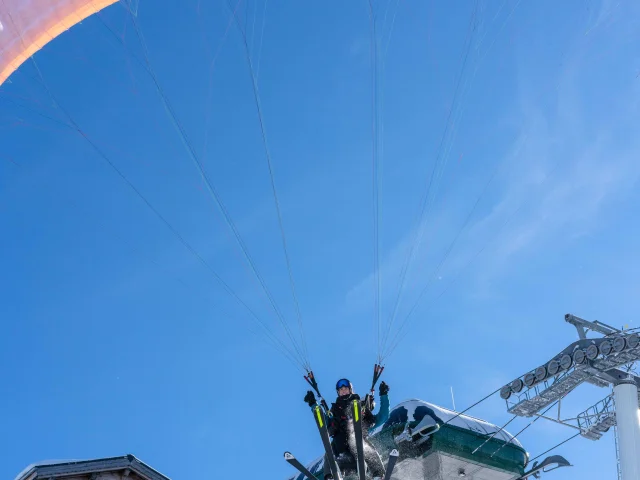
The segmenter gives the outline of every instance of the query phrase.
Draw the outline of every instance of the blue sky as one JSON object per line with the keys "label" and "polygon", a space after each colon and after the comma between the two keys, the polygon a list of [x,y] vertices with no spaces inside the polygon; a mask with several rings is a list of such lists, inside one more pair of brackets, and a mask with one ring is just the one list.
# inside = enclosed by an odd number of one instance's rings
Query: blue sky
{"label": "blue sky", "polygon": [[[307,387],[298,370],[265,341],[252,319],[86,140],[93,142],[129,181],[284,342],[288,340],[197,171],[150,78],[137,61],[145,57],[126,9],[116,4],[58,37],[34,57],[47,86],[43,88],[35,65],[28,61],[0,89],[0,264],[5,274],[0,279],[0,358],[2,430],[0,476],[10,479],[31,462],[47,459],[80,459],[132,453],[173,479],[188,478],[215,459],[218,477],[250,466],[264,470],[270,478],[284,478],[292,472],[281,456],[288,449],[304,462],[316,458],[322,449],[303,397]],[[640,73],[638,7],[630,2],[478,2],[464,2],[446,8],[441,2],[372,2],[377,13],[380,200],[379,228],[382,319],[390,317],[407,253],[418,237],[399,306],[395,330],[427,287],[407,326],[407,334],[385,364],[392,404],[412,397],[451,407],[451,386],[460,410],[554,355],[577,337],[562,317],[567,312],[617,325],[637,326],[639,209]],[[328,399],[336,379],[347,375],[364,394],[376,356],[373,249],[371,37],[367,2],[283,3],[252,0],[238,5],[237,14],[247,29],[289,252],[312,365]],[[295,314],[249,71],[241,37],[224,2],[142,2],[137,17],[153,70],[280,309],[296,333]],[[578,438],[557,450],[576,465],[549,478],[613,478],[616,462],[611,432],[597,443]],[[539,421],[519,438],[533,457],[572,434],[572,430]],[[567,401],[566,412],[578,413],[609,393],[584,386]],[[510,418],[496,396],[469,413],[500,425]],[[416,217],[433,164],[437,173],[422,223]],[[87,138],[64,125],[70,115]],[[529,420],[516,420],[509,430],[517,433]],[[126,50],[104,25],[123,38]]]}

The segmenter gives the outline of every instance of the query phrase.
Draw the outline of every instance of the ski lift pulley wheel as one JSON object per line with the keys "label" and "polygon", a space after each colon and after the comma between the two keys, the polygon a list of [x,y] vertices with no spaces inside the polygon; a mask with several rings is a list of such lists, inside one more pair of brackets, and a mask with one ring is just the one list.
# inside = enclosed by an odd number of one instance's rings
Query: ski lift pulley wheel
{"label": "ski lift pulley wheel", "polygon": [[567,370],[571,367],[573,360],[571,356],[567,354],[564,354],[560,360],[560,365],[563,370]]}
{"label": "ski lift pulley wheel", "polygon": [[550,361],[547,367],[549,375],[554,376],[560,371],[560,365],[558,361],[557,360],[553,360],[551,361]]}
{"label": "ski lift pulley wheel", "polygon": [[543,381],[547,376],[547,370],[545,366],[541,366],[535,369],[535,377],[537,382]]}
{"label": "ski lift pulley wheel", "polygon": [[524,385],[523,381],[519,378],[518,378],[511,383],[511,389],[514,393],[518,393],[522,391]]}
{"label": "ski lift pulley wheel", "polygon": [[580,365],[584,363],[586,360],[586,353],[581,349],[575,351],[573,355],[573,359],[576,365]]}
{"label": "ski lift pulley wheel", "polygon": [[604,356],[608,356],[613,350],[613,346],[611,341],[607,340],[604,340],[600,345],[600,350]]}
{"label": "ski lift pulley wheel", "polygon": [[627,340],[627,344],[630,349],[634,349],[638,347],[640,344],[640,337],[639,335],[634,333],[635,334],[630,335]]}
{"label": "ski lift pulley wheel", "polygon": [[586,349],[586,358],[590,360],[594,360],[598,357],[599,353],[598,347],[594,344],[590,344]]}
{"label": "ski lift pulley wheel", "polygon": [[502,387],[500,391],[500,395],[502,399],[507,400],[511,395],[511,388],[510,384]]}
{"label": "ski lift pulley wheel", "polygon": [[625,348],[627,343],[625,338],[623,337],[618,337],[614,339],[613,344],[613,348],[614,352],[618,353],[622,352]]}
{"label": "ski lift pulley wheel", "polygon": [[524,384],[528,387],[529,387],[533,386],[536,380],[535,376],[533,373],[529,372],[524,377]]}

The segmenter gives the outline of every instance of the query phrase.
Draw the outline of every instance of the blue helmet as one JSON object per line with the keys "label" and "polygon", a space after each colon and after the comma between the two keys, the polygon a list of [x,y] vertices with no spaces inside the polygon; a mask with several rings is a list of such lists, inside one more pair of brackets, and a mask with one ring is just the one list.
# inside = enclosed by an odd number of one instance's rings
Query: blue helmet
{"label": "blue helmet", "polygon": [[344,378],[337,381],[336,386],[336,392],[338,393],[341,387],[348,387],[351,394],[352,392],[353,394],[353,388],[352,384],[348,379]]}

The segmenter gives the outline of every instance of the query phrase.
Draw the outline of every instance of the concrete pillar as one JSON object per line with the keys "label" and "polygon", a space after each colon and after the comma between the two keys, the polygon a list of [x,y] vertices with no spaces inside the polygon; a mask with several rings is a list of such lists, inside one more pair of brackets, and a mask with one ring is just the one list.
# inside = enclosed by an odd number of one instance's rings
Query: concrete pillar
{"label": "concrete pillar", "polygon": [[620,463],[622,480],[640,480],[640,413],[638,399],[638,387],[633,383],[620,383],[614,387],[614,395],[615,403]]}

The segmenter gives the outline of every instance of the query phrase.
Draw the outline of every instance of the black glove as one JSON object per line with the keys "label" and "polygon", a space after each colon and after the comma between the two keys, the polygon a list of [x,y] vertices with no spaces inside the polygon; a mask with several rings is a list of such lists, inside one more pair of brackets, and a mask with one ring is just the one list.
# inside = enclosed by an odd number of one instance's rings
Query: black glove
{"label": "black glove", "polygon": [[387,395],[389,390],[389,386],[383,381],[380,385],[379,388],[379,392],[381,396],[383,395]]}
{"label": "black glove", "polygon": [[312,391],[308,391],[304,398],[304,401],[311,407],[313,407],[316,403],[316,399],[314,394]]}

